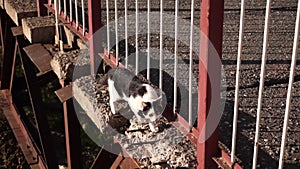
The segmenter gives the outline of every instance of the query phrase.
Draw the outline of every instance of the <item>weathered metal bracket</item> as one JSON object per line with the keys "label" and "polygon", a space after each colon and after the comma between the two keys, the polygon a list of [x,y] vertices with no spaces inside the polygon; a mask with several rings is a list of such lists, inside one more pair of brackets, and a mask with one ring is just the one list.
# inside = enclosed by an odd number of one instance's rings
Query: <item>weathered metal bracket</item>
{"label": "weathered metal bracket", "polygon": [[64,83],[65,82],[61,81],[62,88],[54,92],[63,104],[64,114],[65,135],[66,145],[66,150],[68,166],[69,169],[74,168],[82,168],[81,148],[80,133],[80,124],[77,118],[76,113],[74,109],[74,106],[72,96],[72,85],[67,85],[69,86],[64,87]]}
{"label": "weathered metal bracket", "polygon": [[[38,79],[35,73],[34,67],[35,67],[33,63],[31,62],[29,58],[33,58],[27,55],[23,49],[28,43],[28,41],[26,44],[26,41],[23,36],[18,36],[17,39],[17,43],[18,41],[21,63],[24,69],[24,73],[29,94],[31,103],[35,117],[40,140],[42,145],[43,155],[47,164],[48,168],[58,168],[58,166],[55,155],[52,143],[51,138],[50,132],[46,115],[44,112],[43,108],[43,104],[41,96],[41,89],[39,84]],[[38,48],[35,52],[39,53]],[[39,51],[42,52],[44,51]]]}

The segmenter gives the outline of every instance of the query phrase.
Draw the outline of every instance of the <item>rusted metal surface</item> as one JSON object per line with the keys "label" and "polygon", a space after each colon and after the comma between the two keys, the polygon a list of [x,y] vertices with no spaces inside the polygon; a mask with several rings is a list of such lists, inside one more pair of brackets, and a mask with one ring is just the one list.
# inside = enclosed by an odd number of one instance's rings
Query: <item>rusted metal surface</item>
{"label": "rusted metal surface", "polygon": [[[67,16],[67,19],[64,15],[60,14],[58,17],[61,22],[62,20],[63,25],[67,27],[69,29],[74,33],[81,39],[86,43],[88,42],[89,33],[85,35],[82,34],[82,29],[80,28],[76,28],[75,24],[74,22],[70,22]],[[49,3],[46,5],[45,6],[50,12],[55,13],[54,6],[54,4]]]}
{"label": "rusted metal surface", "polygon": [[47,4],[48,2],[48,0],[36,0],[37,6],[38,17],[39,16],[46,16],[47,14],[47,9],[44,4]]}
{"label": "rusted metal surface", "polygon": [[11,74],[10,85],[9,89],[10,93],[12,92],[13,78],[14,77],[15,63],[18,50],[18,46],[17,37],[23,35],[22,27],[20,26],[16,27],[13,27],[11,28],[13,36],[14,36],[16,40],[15,43],[14,52],[13,59]]}
{"label": "rusted metal surface", "polygon": [[52,57],[49,52],[45,49],[45,47],[40,44],[32,44],[34,45],[30,45],[23,48],[25,52],[30,59],[38,69],[40,71],[37,75],[39,76],[44,74],[52,70],[51,65],[50,67],[50,62],[52,58]]}
{"label": "rusted metal surface", "polygon": [[12,33],[11,27],[14,27],[15,25],[11,19],[7,16],[6,15],[5,26],[5,31],[3,44],[5,44],[2,46],[3,54],[3,60],[1,68],[1,89],[9,89],[10,87],[11,78],[13,61],[14,59],[14,51],[10,49],[14,49],[14,48],[16,41]]}
{"label": "rusted metal surface", "polygon": [[117,169],[121,162],[124,158],[122,154],[120,153],[114,162],[111,166],[110,168],[113,169]]}
{"label": "rusted metal surface", "polygon": [[217,164],[219,168],[226,169],[231,169],[230,165],[227,164],[224,160],[225,159],[219,158],[213,158],[213,159]]}
{"label": "rusted metal surface", "polygon": [[13,36],[11,28],[15,26],[15,25],[11,19],[5,14],[5,26],[2,50],[3,50],[3,58],[1,68],[1,84],[0,88],[3,89],[9,89],[10,86],[12,66],[13,62],[14,51],[10,49],[14,49],[15,43],[15,39]]}
{"label": "rusted metal surface", "polygon": [[[110,58],[106,56],[108,55],[101,53],[99,55],[104,62],[109,66],[113,68],[117,67],[116,66],[115,62],[115,58],[116,57],[110,56]],[[119,67],[124,67],[124,65],[123,64],[119,64]]]}
{"label": "rusted metal surface", "polygon": [[11,28],[13,36],[15,37],[23,35],[23,31],[22,26],[16,26],[18,27],[13,27]]}
{"label": "rusted metal surface", "polygon": [[[56,91],[55,92],[55,93],[59,99],[63,104],[64,118],[65,137],[66,145],[66,150],[68,169],[75,168],[81,168],[83,167],[83,163],[81,153],[81,149],[80,128],[80,124],[77,118],[76,113],[74,109],[74,104],[76,104],[72,98],[72,85],[65,86],[65,81],[63,80],[59,80],[62,87],[62,88]],[[53,55],[57,52],[55,47],[52,45],[47,44],[47,45],[43,46]]]}
{"label": "rusted metal surface", "polygon": [[[5,32],[4,31],[6,26],[5,22],[5,18],[6,14],[4,10],[0,8],[0,33],[1,45],[3,49],[4,44],[4,36]],[[2,51],[2,56],[3,54],[3,50]],[[0,72],[1,74],[1,69]]]}
{"label": "rusted metal surface", "polygon": [[67,100],[72,98],[72,85],[68,85],[68,86],[62,88],[56,91],[55,92],[55,93],[59,99],[62,103],[66,101],[67,101]]}
{"label": "rusted metal surface", "polygon": [[68,169],[79,168],[83,168],[81,154],[81,148],[80,129],[81,127],[79,122],[75,111],[74,108],[73,100],[72,99],[68,99],[63,103],[64,113],[64,123],[65,129],[66,149],[67,159],[68,165]]}
{"label": "rusted metal surface", "polygon": [[0,107],[3,111],[4,114],[10,125],[18,143],[27,161],[31,168],[47,169],[45,168],[47,168],[42,158],[39,154],[40,154],[36,148],[35,144],[26,128],[26,127],[21,119],[20,115],[17,112],[15,106],[12,102],[11,93],[7,90],[1,90],[0,93]]}
{"label": "rusted metal surface", "polygon": [[9,88],[10,94],[12,92],[13,80],[14,76],[15,64],[18,48],[18,43],[16,40],[14,50],[13,61],[11,69],[11,75]]}
{"label": "rusted metal surface", "polygon": [[139,167],[139,166],[135,161],[134,159],[128,157],[126,158],[125,158],[121,161],[119,166],[120,168],[121,169],[127,169],[131,168],[135,169],[139,169],[142,167]]}
{"label": "rusted metal surface", "polygon": [[[199,132],[203,132],[203,139],[207,139],[202,143],[198,141],[197,148],[197,155],[198,167],[199,169],[208,168],[217,168],[216,164],[211,158],[220,156],[220,151],[218,147],[218,126],[215,130],[209,137],[207,134],[207,127],[206,123],[207,117],[209,112],[214,114],[213,115],[216,119],[220,117],[218,109],[219,105],[220,93],[216,96],[212,95],[212,87],[210,83],[210,78],[220,79],[220,74],[214,74],[211,78],[207,72],[220,72],[221,65],[214,65],[217,63],[213,63],[213,50],[208,49],[211,42],[221,59],[222,53],[222,36],[223,24],[224,0],[208,0],[206,1],[201,1],[200,20],[200,29],[204,37],[201,37],[200,42],[199,68],[199,80],[198,84],[201,84],[201,88],[199,88],[198,93],[198,128]],[[215,88],[221,84],[213,84]],[[212,98],[214,100],[212,103]]]}
{"label": "rusted metal surface", "polygon": [[89,35],[92,36],[101,28],[101,1],[88,0],[88,10],[89,22]]}
{"label": "rusted metal surface", "polygon": [[96,69],[94,65],[99,65],[100,58],[98,56],[99,52],[100,54],[102,50],[103,51],[102,43],[100,35],[101,34],[96,32],[101,28],[101,1],[89,0],[88,1],[88,12],[89,20],[88,18],[89,32],[89,44],[90,56],[91,74],[95,74],[97,70],[94,69]]}
{"label": "rusted metal surface", "polygon": [[82,158],[81,153],[81,149],[80,128],[80,124],[77,118],[77,117],[76,113],[74,109],[74,104],[76,104],[75,100],[72,99],[72,85],[65,86],[64,81],[60,79],[60,83],[62,87],[62,88],[56,91],[55,92],[58,97],[63,104],[64,116],[65,139],[66,143],[66,153],[67,157],[68,169],[77,168],[82,168],[83,166]]}
{"label": "rusted metal surface", "polygon": [[[104,146],[102,146],[94,162],[90,168],[91,169],[98,169],[101,165],[101,168],[106,169],[110,169],[117,159],[119,162],[120,160],[119,156],[110,152],[106,150]],[[118,149],[119,152],[121,152],[121,147],[117,144],[113,144],[110,146],[114,146],[115,149]]]}
{"label": "rusted metal surface", "polygon": [[218,159],[223,161],[221,162],[224,163],[228,165],[229,167],[230,165],[230,169],[242,169],[242,167],[237,163],[232,164],[231,161],[231,159],[229,155],[223,150],[222,149],[221,155],[222,156]]}
{"label": "rusted metal surface", "polygon": [[[58,168],[58,165],[56,160],[54,151],[51,138],[50,132],[46,115],[43,109],[43,104],[41,96],[41,89],[39,85],[38,80],[34,72],[34,64],[32,63],[27,55],[23,49],[26,45],[26,42],[23,36],[19,36],[21,37],[18,37],[18,41],[20,52],[20,58],[22,66],[23,66],[26,83],[30,98],[31,105],[32,107],[36,122],[39,135],[39,138],[42,146],[41,149],[43,152],[43,156],[47,164],[47,167],[50,169]],[[37,51],[35,51],[28,51],[26,52],[33,53]],[[35,48],[30,49],[33,50],[37,48]],[[29,49],[31,48],[26,48]]]}
{"label": "rusted metal surface", "polygon": [[198,137],[199,137],[199,133],[197,129],[193,127],[191,131],[190,132],[190,127],[188,123],[183,117],[178,114],[177,115],[177,121],[173,122],[173,124],[177,129],[181,131],[181,133],[186,133],[186,137],[194,144],[197,145]]}

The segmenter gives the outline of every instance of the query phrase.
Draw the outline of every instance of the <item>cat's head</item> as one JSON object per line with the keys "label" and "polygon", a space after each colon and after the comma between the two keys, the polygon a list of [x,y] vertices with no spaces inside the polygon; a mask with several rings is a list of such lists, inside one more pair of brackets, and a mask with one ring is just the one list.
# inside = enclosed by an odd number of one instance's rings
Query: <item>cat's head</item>
{"label": "cat's head", "polygon": [[167,101],[166,98],[165,93],[160,89],[155,89],[149,85],[148,84],[144,84],[145,88],[146,86],[146,91],[142,97],[141,98],[139,105],[139,112],[138,114],[147,121],[153,122],[157,120],[163,112],[166,106]]}

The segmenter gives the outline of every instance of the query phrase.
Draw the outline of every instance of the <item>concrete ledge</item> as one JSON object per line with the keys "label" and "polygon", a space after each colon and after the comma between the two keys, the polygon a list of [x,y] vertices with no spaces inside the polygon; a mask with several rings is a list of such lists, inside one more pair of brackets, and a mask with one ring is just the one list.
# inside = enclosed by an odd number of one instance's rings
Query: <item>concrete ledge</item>
{"label": "concrete ledge", "polygon": [[[79,104],[86,114],[95,125],[101,133],[109,133],[113,132],[109,125],[115,129],[120,132],[124,132],[128,123],[128,119],[122,116],[118,115],[113,115],[110,110],[108,103],[108,92],[105,86],[99,86],[97,84],[95,80],[92,76],[83,76],[73,82],[72,87],[73,95]],[[100,97],[103,104],[99,104],[98,100]],[[97,85],[99,89],[95,89]],[[81,121],[82,125],[84,123]],[[97,93],[94,92],[97,90]]]}
{"label": "concrete ledge", "polygon": [[27,39],[32,43],[49,43],[54,42],[55,30],[55,18],[52,16],[45,16],[41,17],[30,17],[22,19],[22,25],[24,34]]}
{"label": "concrete ledge", "polygon": [[78,37],[78,36],[73,33],[75,32],[73,32],[68,28],[66,27],[68,26],[64,26],[64,29],[63,29],[66,36],[66,40],[68,45],[73,47],[77,47],[81,49],[86,49],[88,48],[86,43],[84,42],[79,38]]}
{"label": "concrete ledge", "polygon": [[21,24],[21,20],[24,18],[37,16],[37,11],[36,0],[5,0],[4,3],[5,9],[7,13],[16,24],[18,26],[22,25]]}
{"label": "concrete ledge", "polygon": [[[86,49],[82,49],[84,50],[76,49],[78,50],[74,50],[67,52],[60,51],[56,53],[55,54],[50,63],[52,68],[54,72],[58,77],[58,78],[63,80],[67,79],[71,80],[83,76],[84,73],[89,74],[90,70],[89,55],[89,51]],[[76,64],[76,72],[74,75],[74,70]]]}

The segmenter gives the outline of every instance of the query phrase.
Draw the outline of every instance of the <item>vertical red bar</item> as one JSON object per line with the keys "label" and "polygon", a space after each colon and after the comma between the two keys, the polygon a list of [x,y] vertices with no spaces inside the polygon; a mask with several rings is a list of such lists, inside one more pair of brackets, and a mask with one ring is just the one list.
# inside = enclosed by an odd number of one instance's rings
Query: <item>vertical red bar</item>
{"label": "vertical red bar", "polygon": [[1,55],[3,56],[4,42],[5,28],[6,24],[5,23],[5,10],[0,9],[0,35],[1,43],[2,51]]}
{"label": "vertical red bar", "polygon": [[[203,138],[199,139],[207,139],[201,143],[198,139],[197,146],[197,153],[198,169],[217,168],[217,165],[213,162],[212,157],[216,157],[220,156],[220,151],[218,147],[218,139],[219,131],[218,126],[210,136],[208,131],[206,121],[209,113],[213,113],[213,117],[220,118],[220,113],[216,107],[219,107],[220,103],[220,92],[215,92],[217,93],[212,92],[212,87],[214,90],[220,86],[220,84],[211,84],[209,79],[216,78],[220,81],[221,69],[221,65],[213,62],[215,52],[216,50],[221,60],[222,53],[222,45],[223,23],[224,4],[224,0],[201,0],[200,19],[200,24],[201,36],[200,43],[199,66],[199,87],[198,96],[199,100],[198,105],[198,129]],[[212,49],[210,45],[213,45],[214,49]],[[217,74],[214,72],[219,72]],[[215,73],[208,73],[213,72]]]}
{"label": "vertical red bar", "polygon": [[38,16],[46,16],[47,14],[47,8],[43,5],[48,3],[48,0],[37,0],[36,2],[37,4],[37,8]]}
{"label": "vertical red bar", "polygon": [[15,26],[15,24],[7,14],[1,12],[1,19],[3,19],[1,24],[5,25],[5,30],[2,30],[2,32],[4,32],[3,38],[2,55],[3,53],[2,60],[2,65],[0,65],[0,73],[1,71],[0,78],[1,84],[0,89],[9,89],[10,86],[12,66],[13,62],[14,50],[10,50],[15,48],[15,39],[12,33],[12,32],[11,28]]}
{"label": "vertical red bar", "polygon": [[89,44],[91,68],[91,74],[93,74],[95,73],[95,69],[94,65],[97,65],[97,63],[95,63],[95,59],[99,60],[98,59],[94,57],[103,50],[100,49],[102,49],[100,37],[100,33],[98,30],[100,29],[101,25],[101,1],[99,0],[88,0],[88,13],[89,37]]}
{"label": "vertical red bar", "polygon": [[73,99],[69,99],[63,103],[64,115],[65,134],[66,142],[66,151],[67,157],[68,169],[78,168],[82,168],[83,167],[82,162],[81,153],[81,149],[80,130],[80,126],[81,128],[79,121],[78,121],[76,113],[74,109],[74,104],[78,104],[77,103],[73,103]]}
{"label": "vertical red bar", "polygon": [[[0,10],[0,30],[1,48],[2,49],[0,54],[3,58],[4,54],[4,49],[5,45],[4,41],[5,37],[3,36],[5,36],[6,24],[6,14],[5,10],[1,9]],[[3,70],[2,66],[4,66],[0,64],[0,82],[2,79]],[[0,84],[0,90],[1,88],[1,82]]]}

